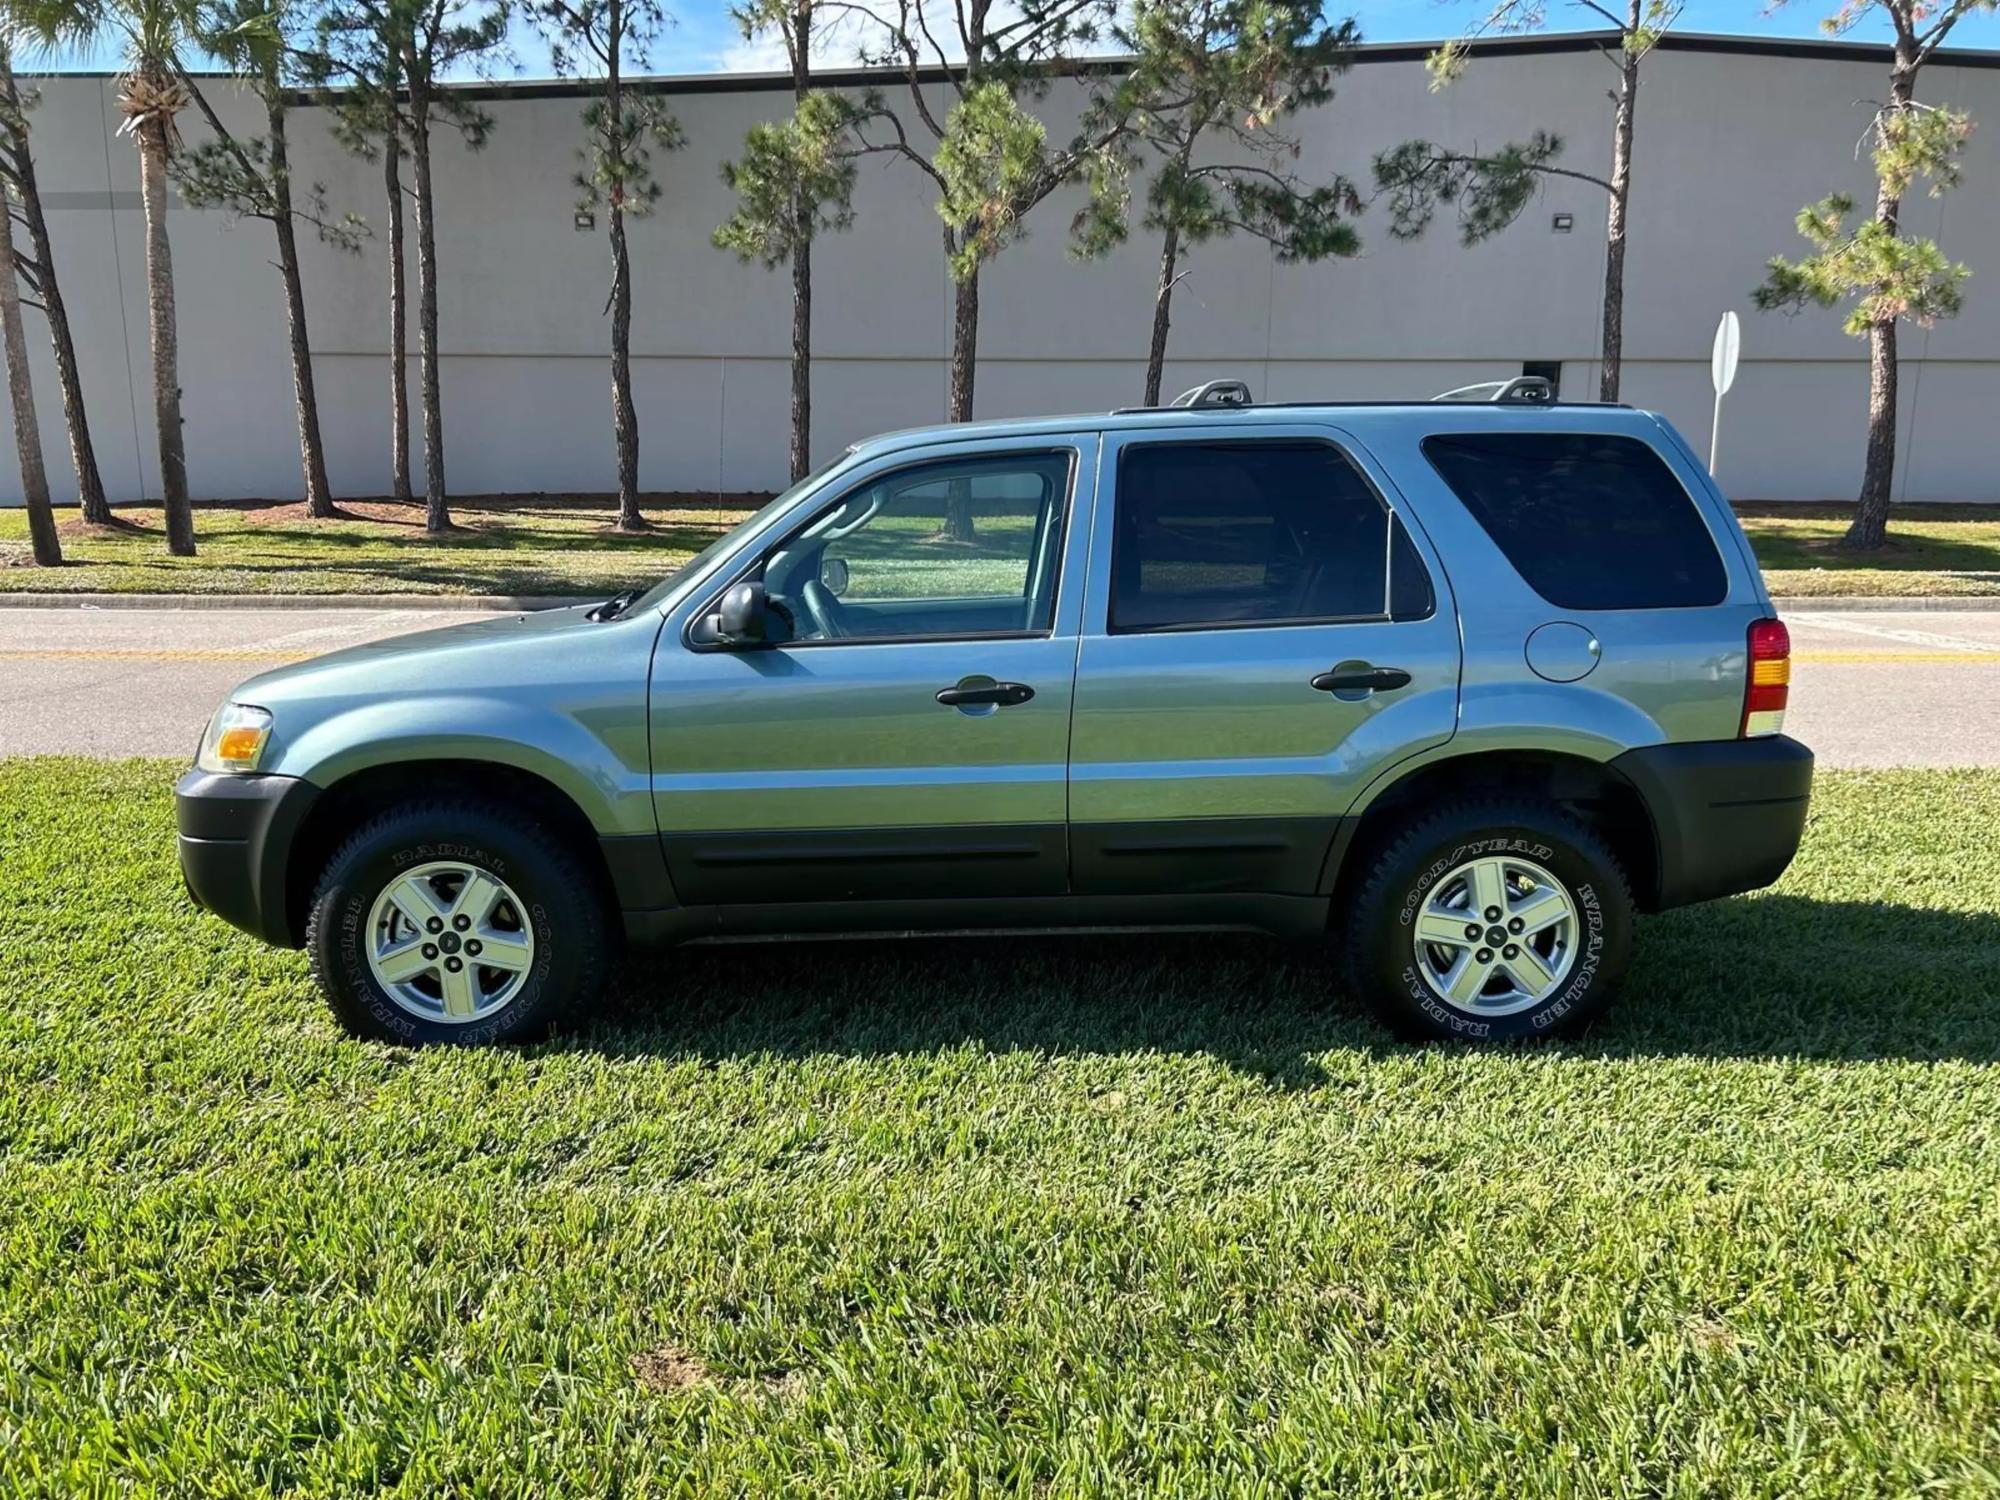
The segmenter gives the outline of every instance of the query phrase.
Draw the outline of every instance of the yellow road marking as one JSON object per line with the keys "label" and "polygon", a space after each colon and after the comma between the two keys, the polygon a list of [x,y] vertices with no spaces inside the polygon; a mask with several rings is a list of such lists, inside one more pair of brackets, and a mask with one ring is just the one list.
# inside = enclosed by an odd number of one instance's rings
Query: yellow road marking
{"label": "yellow road marking", "polygon": [[307,660],[317,653],[243,649],[216,649],[198,650],[151,648],[110,648],[106,649],[0,649],[0,660],[195,662],[204,661],[231,662],[237,661],[294,662]]}
{"label": "yellow road marking", "polygon": [[1911,650],[1907,651],[1810,651],[1794,652],[1791,659],[1795,662],[1835,664],[1935,663],[1989,663],[2000,661],[2000,650],[1985,651],[1959,650],[1931,651]]}

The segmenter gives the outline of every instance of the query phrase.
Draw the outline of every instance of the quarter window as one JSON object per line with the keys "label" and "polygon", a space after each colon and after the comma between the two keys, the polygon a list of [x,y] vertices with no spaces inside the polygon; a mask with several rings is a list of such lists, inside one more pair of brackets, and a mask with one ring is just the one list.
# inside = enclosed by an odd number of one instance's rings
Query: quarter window
{"label": "quarter window", "polygon": [[1346,454],[1328,442],[1309,440],[1255,440],[1234,442],[1137,444],[1123,450],[1118,470],[1109,628],[1118,632],[1381,619],[1391,616],[1391,575],[1395,580],[1394,614],[1421,618],[1434,608],[1430,581],[1406,534]]}
{"label": "quarter window", "polygon": [[1554,606],[1575,609],[1624,609],[1708,606],[1722,601],[1728,581],[1716,544],[1690,496],[1656,452],[1641,440],[1616,435],[1521,432],[1433,435],[1422,444],[1430,462],[1531,588]]}

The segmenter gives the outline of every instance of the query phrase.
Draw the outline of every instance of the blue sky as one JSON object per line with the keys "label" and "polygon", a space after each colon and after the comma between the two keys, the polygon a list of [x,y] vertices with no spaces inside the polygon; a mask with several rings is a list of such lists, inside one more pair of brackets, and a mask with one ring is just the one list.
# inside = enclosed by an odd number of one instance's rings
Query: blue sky
{"label": "blue sky", "polygon": [[[667,0],[675,21],[652,51],[651,72],[670,74],[730,72],[782,67],[782,56],[767,44],[745,43],[727,12],[727,0]],[[1491,0],[1355,0],[1347,5],[1329,0],[1328,14],[1353,14],[1366,40],[1381,42],[1437,39],[1454,34],[1479,17]],[[1790,0],[1774,7],[1751,0],[1688,0],[1678,30],[1770,36],[1810,37],[1820,34],[1819,21],[1835,8],[1834,0]],[[502,70],[503,76],[531,79],[551,76],[547,52],[530,30],[516,28],[513,65]],[[1549,30],[1588,30],[1602,27],[1601,18],[1575,0],[1548,0]],[[1969,46],[2000,46],[2000,26],[1976,15],[1962,24],[1954,40]],[[54,68],[104,69],[116,66],[115,52],[54,59]],[[1888,35],[1884,24],[1873,20],[1852,33],[1856,40],[1878,40]],[[846,62],[845,55],[827,58],[829,62]]]}

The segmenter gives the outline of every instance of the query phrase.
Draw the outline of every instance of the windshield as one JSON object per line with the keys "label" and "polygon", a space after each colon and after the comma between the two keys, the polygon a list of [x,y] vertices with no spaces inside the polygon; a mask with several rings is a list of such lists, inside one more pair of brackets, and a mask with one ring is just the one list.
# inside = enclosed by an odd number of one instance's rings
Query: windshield
{"label": "windshield", "polygon": [[710,543],[667,577],[647,590],[643,596],[621,613],[628,615],[638,611],[657,607],[685,582],[696,576],[721,554],[731,549],[741,537],[819,482],[851,456],[844,452],[835,459],[783,491],[750,516]]}

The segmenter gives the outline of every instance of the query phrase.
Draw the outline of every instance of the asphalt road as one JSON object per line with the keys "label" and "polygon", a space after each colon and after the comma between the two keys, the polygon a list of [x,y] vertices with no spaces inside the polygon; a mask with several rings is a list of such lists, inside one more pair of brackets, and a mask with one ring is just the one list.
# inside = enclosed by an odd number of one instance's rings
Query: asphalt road
{"label": "asphalt road", "polygon": [[[270,667],[352,644],[476,617],[449,610],[64,610],[0,608],[0,754],[191,755],[208,715],[238,681]],[[1823,765],[1852,767],[2000,765],[2000,612],[1830,612],[1799,608],[1785,611],[1794,639],[1794,685],[1787,729],[1813,747]]]}

